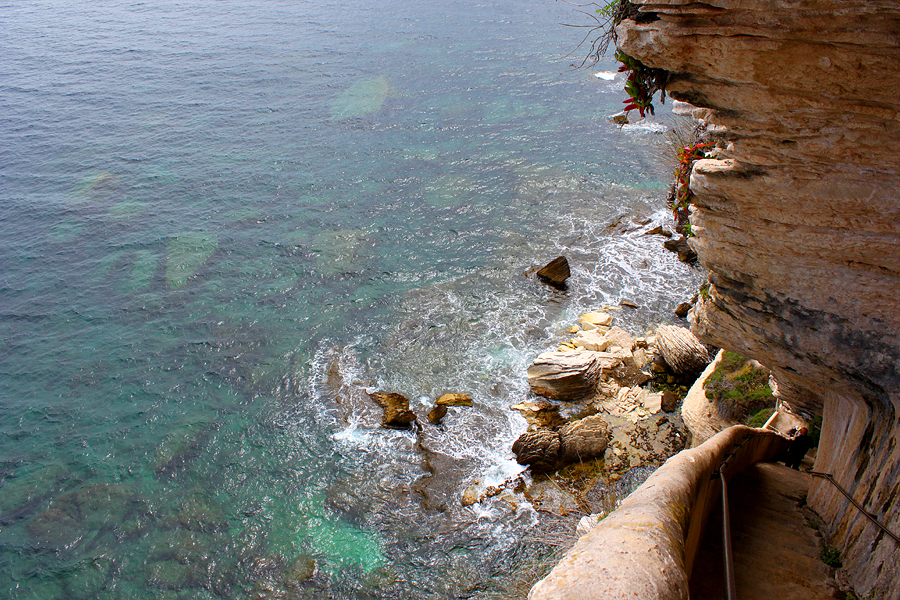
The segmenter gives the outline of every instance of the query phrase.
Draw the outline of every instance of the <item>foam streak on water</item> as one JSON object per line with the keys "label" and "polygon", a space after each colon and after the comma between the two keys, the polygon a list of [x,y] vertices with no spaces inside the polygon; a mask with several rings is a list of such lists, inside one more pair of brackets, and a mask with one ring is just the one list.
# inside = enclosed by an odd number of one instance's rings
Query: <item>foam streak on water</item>
{"label": "foam streak on water", "polygon": [[[643,214],[663,223],[663,188],[647,152],[654,134],[646,128],[622,132],[604,118],[621,107],[619,84],[570,67],[569,6],[554,2],[295,2],[159,2],[36,0],[0,7],[0,442],[0,596],[18,599],[265,598],[485,598],[506,593],[504,572],[546,549],[527,541],[538,517],[519,494],[496,496],[469,508],[458,501],[465,488],[499,485],[519,473],[509,448],[526,424],[509,406],[528,396],[525,368],[536,354],[555,344],[579,313],[628,298],[642,308],[618,313],[617,322],[635,333],[662,319],[697,286],[698,274],[659,249],[659,238],[606,228],[621,215]],[[442,392],[468,392],[476,406],[451,409],[442,428],[427,426],[420,432],[384,430],[367,388],[404,393],[421,413]],[[523,273],[561,254],[567,254],[574,269],[568,293],[551,290]],[[603,73],[616,67],[610,59],[596,66]]]}

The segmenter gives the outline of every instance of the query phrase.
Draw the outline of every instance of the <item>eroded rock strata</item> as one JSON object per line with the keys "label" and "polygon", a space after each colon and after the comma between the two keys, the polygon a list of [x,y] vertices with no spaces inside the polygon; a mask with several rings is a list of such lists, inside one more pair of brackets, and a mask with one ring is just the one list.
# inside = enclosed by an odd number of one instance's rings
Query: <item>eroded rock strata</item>
{"label": "eroded rock strata", "polygon": [[[894,531],[900,533],[900,426],[900,165],[900,4],[893,0],[713,0],[699,3],[682,0],[637,0],[643,11],[657,16],[647,22],[624,21],[617,29],[621,49],[646,64],[669,72],[668,94],[699,108],[694,111],[723,141],[716,157],[696,162],[689,185],[696,196],[692,244],[711,273],[709,293],[694,310],[694,330],[702,340],[753,357],[773,370],[783,397],[796,409],[825,416],[816,470],[831,473],[868,511]],[[818,478],[810,489],[809,504],[826,519],[831,541],[842,551],[844,564],[857,591],[892,599],[900,596],[900,546],[869,522],[832,485]]]}

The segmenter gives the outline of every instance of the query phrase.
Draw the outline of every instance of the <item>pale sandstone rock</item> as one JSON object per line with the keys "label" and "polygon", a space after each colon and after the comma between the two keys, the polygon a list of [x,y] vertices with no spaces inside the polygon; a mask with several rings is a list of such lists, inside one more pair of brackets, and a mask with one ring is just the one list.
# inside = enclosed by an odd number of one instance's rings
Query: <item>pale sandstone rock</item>
{"label": "pale sandstone rock", "polygon": [[590,328],[603,327],[608,327],[612,325],[613,317],[607,313],[603,312],[590,312],[581,316],[579,323],[583,326],[594,326]]}
{"label": "pale sandstone rock", "polygon": [[658,392],[653,393],[648,393],[643,400],[643,407],[651,414],[659,413],[662,409],[662,402],[663,394]]}
{"label": "pale sandstone rock", "polygon": [[[709,293],[694,307],[694,332],[703,340],[764,362],[787,391],[783,396],[796,410],[825,413],[816,469],[832,473],[857,498],[871,499],[868,507],[894,531],[900,531],[900,493],[891,474],[900,471],[900,454],[895,441],[900,435],[900,292],[900,204],[896,190],[900,189],[900,101],[899,3],[891,0],[811,0],[803,3],[754,0],[716,0],[711,5],[673,0],[636,0],[660,19],[640,24],[628,20],[616,29],[622,50],[647,64],[676,74],[666,88],[673,97],[699,107],[692,112],[728,138],[717,158],[697,161],[689,184],[696,195],[692,244],[711,273]],[[810,489],[809,504],[824,517],[832,543],[839,548],[852,585],[864,593],[876,587],[882,597],[900,597],[896,545],[846,505],[846,500],[828,483],[817,479]]]}
{"label": "pale sandstone rock", "polygon": [[635,363],[638,368],[642,369],[648,364],[649,360],[648,354],[644,349],[640,348],[636,348],[633,352],[633,356]]}
{"label": "pale sandstone rock", "polygon": [[[704,519],[696,514],[712,507],[720,481],[711,477],[726,455],[737,447],[737,465],[773,458],[786,447],[786,441],[775,434],[760,436],[754,443],[738,445],[754,429],[738,426],[722,433],[703,447],[683,452],[671,458],[623,501],[620,507],[608,515],[579,540],[552,571],[532,588],[528,596],[529,600],[578,600],[605,599],[682,600],[688,597],[688,581]],[[694,540],[692,545],[684,542]]]}
{"label": "pale sandstone rock", "polygon": [[681,406],[681,414],[683,422],[691,434],[691,447],[697,447],[719,432],[737,423],[724,418],[719,412],[714,401],[707,398],[704,384],[721,362],[724,353],[720,351],[714,360],[705,369],[689,390]]}
{"label": "pale sandstone rock", "polygon": [[698,373],[711,361],[706,347],[687,329],[680,327],[666,325],[659,328],[657,332],[656,343],[666,362],[676,374]]}
{"label": "pale sandstone rock", "polygon": [[604,336],[608,341],[610,346],[618,347],[628,352],[632,352],[636,345],[635,339],[623,329],[617,326],[613,326]]}
{"label": "pale sandstone rock", "polygon": [[582,517],[579,521],[576,527],[576,535],[581,536],[586,534],[598,525],[599,522],[603,515],[597,514],[593,514]]}
{"label": "pale sandstone rock", "polygon": [[598,360],[598,353],[587,351],[577,351],[575,352],[550,352],[541,354],[528,368],[529,383],[532,393],[556,400],[571,401],[578,401],[590,396],[593,392],[603,367]]}
{"label": "pale sandstone rock", "polygon": [[609,341],[604,334],[595,329],[594,330],[582,331],[572,340],[572,344],[583,349],[593,351],[605,351],[609,345]]}

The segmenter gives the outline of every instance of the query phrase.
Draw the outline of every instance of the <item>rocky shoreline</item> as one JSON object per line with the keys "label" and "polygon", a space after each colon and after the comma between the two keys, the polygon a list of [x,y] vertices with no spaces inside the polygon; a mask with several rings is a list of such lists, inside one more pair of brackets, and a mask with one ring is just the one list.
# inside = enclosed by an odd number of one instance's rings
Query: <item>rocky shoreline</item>
{"label": "rocky shoreline", "polygon": [[[708,351],[687,329],[663,325],[636,338],[614,324],[613,307],[584,314],[569,331],[573,337],[562,342],[557,350],[540,354],[527,370],[533,399],[512,406],[529,422],[529,429],[517,439],[512,449],[519,463],[529,466],[533,482],[523,491],[537,508],[560,516],[561,508],[570,507],[567,512],[583,518],[577,534],[614,508],[618,502],[658,466],[685,447],[690,439],[678,410],[688,385],[709,361]],[[642,475],[624,490],[616,487],[618,481],[635,470]],[[549,488],[544,483],[550,479],[555,484]]]}

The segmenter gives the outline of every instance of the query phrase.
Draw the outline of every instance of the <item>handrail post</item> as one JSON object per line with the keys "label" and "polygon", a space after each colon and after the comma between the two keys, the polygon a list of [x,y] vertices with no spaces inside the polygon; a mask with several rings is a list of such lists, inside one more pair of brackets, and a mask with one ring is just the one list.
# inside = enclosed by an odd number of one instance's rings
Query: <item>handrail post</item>
{"label": "handrail post", "polygon": [[730,528],[729,502],[728,498],[726,478],[719,472],[722,488],[723,534],[724,555],[727,597],[728,600],[736,600],[736,591],[732,551],[731,543]]}

